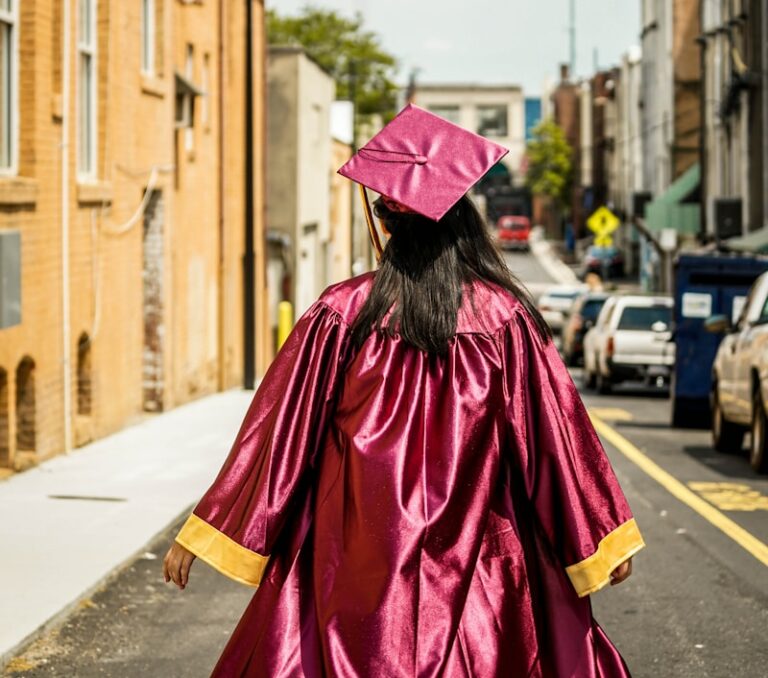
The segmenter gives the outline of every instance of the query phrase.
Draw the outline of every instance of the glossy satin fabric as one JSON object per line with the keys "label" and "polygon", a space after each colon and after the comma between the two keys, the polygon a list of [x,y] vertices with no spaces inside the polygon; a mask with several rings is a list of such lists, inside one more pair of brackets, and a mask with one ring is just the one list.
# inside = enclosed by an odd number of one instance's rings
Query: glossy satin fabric
{"label": "glossy satin fabric", "polygon": [[435,360],[394,338],[371,335],[359,353],[350,349],[349,328],[370,287],[370,274],[331,287],[301,320],[264,379],[220,475],[194,513],[245,547],[271,558],[262,582],[214,670],[215,676],[314,677],[547,677],[610,678],[630,675],[621,658],[592,617],[589,598],[578,598],[563,568],[591,556],[604,536],[632,516],[575,388],[553,345],[542,341],[523,306],[504,291],[478,283],[468,290],[448,357]]}
{"label": "glossy satin fabric", "polygon": [[338,170],[340,174],[394,200],[410,209],[436,221],[440,220],[459,199],[498,162],[509,152],[506,148],[456,125],[413,104],[408,104],[377,134]]}

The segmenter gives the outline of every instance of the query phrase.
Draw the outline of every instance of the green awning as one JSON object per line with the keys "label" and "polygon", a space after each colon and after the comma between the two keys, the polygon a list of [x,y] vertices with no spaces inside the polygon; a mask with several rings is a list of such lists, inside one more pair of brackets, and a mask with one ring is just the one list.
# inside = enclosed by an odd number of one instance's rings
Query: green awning
{"label": "green awning", "polygon": [[509,176],[510,174],[509,170],[504,163],[498,162],[489,169],[485,176],[487,177],[496,176]]}
{"label": "green awning", "polygon": [[768,253],[768,227],[749,233],[750,234],[728,239],[723,244],[728,250],[738,251],[760,253]]}
{"label": "green awning", "polygon": [[697,234],[700,229],[700,205],[697,199],[697,194],[701,179],[700,166],[695,164],[668,187],[666,191],[648,204],[646,208],[646,222],[649,229],[656,232],[670,228],[675,230],[682,234]]}

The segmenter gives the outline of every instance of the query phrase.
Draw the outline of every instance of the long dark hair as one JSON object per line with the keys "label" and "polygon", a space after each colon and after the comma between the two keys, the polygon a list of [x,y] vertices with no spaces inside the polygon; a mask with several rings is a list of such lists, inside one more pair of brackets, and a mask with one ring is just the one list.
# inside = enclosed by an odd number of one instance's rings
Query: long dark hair
{"label": "long dark hair", "polygon": [[[478,280],[494,283],[507,290],[522,302],[533,318],[542,337],[547,341],[551,336],[550,330],[518,280],[512,275],[492,241],[486,225],[469,197],[464,196],[438,223],[418,214],[389,211],[381,199],[374,203],[374,212],[384,223],[391,236],[385,248],[368,297],[358,314],[352,327],[352,343],[358,350],[372,331],[393,335],[397,332],[405,342],[432,355],[445,355],[451,339],[455,336],[458,312],[462,302],[463,285]],[[391,314],[385,325],[384,320],[391,309]]]}

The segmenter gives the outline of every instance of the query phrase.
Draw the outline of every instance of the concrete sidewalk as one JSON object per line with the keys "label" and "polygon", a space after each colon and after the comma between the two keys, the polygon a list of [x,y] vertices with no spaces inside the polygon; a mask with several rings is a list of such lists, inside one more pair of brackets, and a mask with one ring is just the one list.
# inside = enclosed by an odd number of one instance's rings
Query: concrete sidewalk
{"label": "concrete sidewalk", "polygon": [[[15,650],[65,614],[150,541],[196,502],[215,476],[232,443],[254,393],[246,391],[231,391],[206,397],[157,416],[63,456],[59,456],[35,468],[0,482],[0,623],[0,667],[10,660]],[[157,579],[161,582],[161,562],[157,561]]]}
{"label": "concrete sidewalk", "polygon": [[555,283],[566,285],[578,285],[582,284],[573,270],[561,260],[549,241],[545,237],[543,229],[538,225],[532,229],[530,237],[530,248],[532,253]]}

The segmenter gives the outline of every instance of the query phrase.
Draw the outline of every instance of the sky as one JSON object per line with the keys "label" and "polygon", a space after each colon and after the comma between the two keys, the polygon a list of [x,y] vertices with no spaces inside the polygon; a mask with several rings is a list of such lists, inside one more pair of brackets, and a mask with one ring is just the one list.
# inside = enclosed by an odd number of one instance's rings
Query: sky
{"label": "sky", "polygon": [[[334,9],[351,16],[357,11],[363,14],[366,28],[379,34],[382,45],[400,61],[399,81],[404,83],[412,69],[418,68],[417,81],[422,83],[467,82],[522,85],[526,95],[540,96],[546,81],[555,82],[559,79],[559,63],[569,61],[569,0],[314,0],[313,5],[325,9]],[[595,48],[600,69],[616,65],[628,48],[639,43],[640,23],[640,0],[576,0],[576,72],[578,76],[587,76],[594,72]],[[308,0],[266,0],[267,7],[283,14],[295,14]]]}

